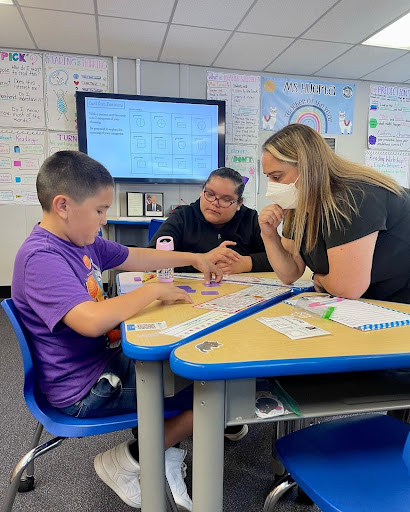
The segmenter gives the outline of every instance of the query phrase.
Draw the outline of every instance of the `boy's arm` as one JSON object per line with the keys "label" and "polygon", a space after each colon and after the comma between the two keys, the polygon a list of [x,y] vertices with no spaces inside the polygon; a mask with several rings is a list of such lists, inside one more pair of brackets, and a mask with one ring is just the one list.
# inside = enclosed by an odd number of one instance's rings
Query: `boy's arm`
{"label": "boy's arm", "polygon": [[62,322],[81,335],[91,337],[97,337],[106,333],[123,321],[138,313],[143,308],[155,300],[170,301],[176,301],[180,300],[192,303],[192,299],[186,291],[176,287],[171,284],[155,283],[149,283],[140,288],[126,294],[113,298],[98,302],[91,301],[85,301],[75,306],[62,318]]}
{"label": "boy's arm", "polygon": [[182,267],[191,265],[204,274],[204,281],[209,284],[213,273],[216,281],[222,280],[222,271],[212,263],[206,259],[203,254],[179,252],[173,251],[164,251],[152,249],[140,248],[130,248],[128,258],[119,266],[115,268],[119,270],[136,271],[153,270],[172,267]]}

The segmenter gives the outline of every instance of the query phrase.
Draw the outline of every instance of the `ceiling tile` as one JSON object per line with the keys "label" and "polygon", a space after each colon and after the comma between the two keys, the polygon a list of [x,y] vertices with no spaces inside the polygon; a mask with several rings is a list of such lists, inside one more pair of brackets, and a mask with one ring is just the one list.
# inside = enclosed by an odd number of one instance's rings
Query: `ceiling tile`
{"label": "ceiling tile", "polygon": [[72,13],[29,8],[22,8],[23,14],[29,25],[35,40],[39,48],[45,50],[61,52],[88,54],[98,54],[95,17],[94,15]]}
{"label": "ceiling tile", "polygon": [[378,81],[401,82],[405,81],[410,79],[410,53],[407,54],[390,63],[389,63],[378,69],[362,77],[363,79],[367,80]]}
{"label": "ceiling tile", "polygon": [[292,43],[293,39],[289,38],[261,35],[241,33],[235,33],[214,63],[215,66],[222,67],[227,67],[237,69],[244,69],[252,71],[261,71],[283,50]]}
{"label": "ceiling tile", "polygon": [[94,5],[93,0],[71,0],[68,2],[65,0],[19,0],[19,5],[23,7],[43,8],[44,9],[56,10],[82,13],[95,14]]}
{"label": "ceiling tile", "polygon": [[0,45],[4,47],[12,49],[17,48],[35,49],[35,46],[16,7],[9,5],[0,5]]}
{"label": "ceiling tile", "polygon": [[147,0],[97,0],[98,15],[121,17],[128,19],[134,19],[150,21],[168,22],[171,15],[175,0],[163,0],[159,1]]}
{"label": "ceiling tile", "polygon": [[304,34],[304,38],[351,43],[355,44],[362,41],[392,21],[406,12],[409,8],[409,0],[390,0],[387,2],[384,0],[342,0],[328,13],[323,17],[310,29]]}
{"label": "ceiling tile", "polygon": [[162,23],[114,18],[99,16],[99,25],[101,54],[121,57],[126,58],[137,58],[157,61],[166,30],[167,25]]}
{"label": "ceiling tile", "polygon": [[236,27],[252,4],[254,0],[225,0],[221,2],[220,0],[209,0],[205,1],[193,0],[179,0],[172,21],[176,24],[191,25],[199,27],[216,28],[232,30]]}
{"label": "ceiling tile", "polygon": [[309,27],[320,16],[334,4],[337,0],[310,0],[283,2],[283,0],[259,0],[245,19],[241,24],[238,30],[242,32],[248,32],[262,34],[284,36],[298,36]]}
{"label": "ceiling tile", "polygon": [[358,45],[328,65],[321,69],[315,74],[321,76],[326,76],[344,78],[358,78],[370,72],[407,53],[407,51]]}
{"label": "ceiling tile", "polygon": [[210,65],[227,40],[231,32],[226,31],[183,26],[179,25],[171,25],[160,59],[161,61],[170,62],[177,62],[185,64]]}
{"label": "ceiling tile", "polygon": [[[307,75],[312,74],[332,60],[351,48],[351,45],[338,43],[331,43],[319,41],[312,41],[299,39],[275,60],[266,70],[272,72],[281,73],[302,74]],[[306,56],[312,56],[309,58]]]}

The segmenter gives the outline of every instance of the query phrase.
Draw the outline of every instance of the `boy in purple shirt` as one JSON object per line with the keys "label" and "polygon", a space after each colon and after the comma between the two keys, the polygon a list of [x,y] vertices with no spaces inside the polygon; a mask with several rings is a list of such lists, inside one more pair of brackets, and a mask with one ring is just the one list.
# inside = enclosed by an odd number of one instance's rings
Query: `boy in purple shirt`
{"label": "boy in purple shirt", "polygon": [[[125,295],[106,300],[101,275],[104,270],[111,269],[138,271],[192,265],[202,272],[208,282],[213,272],[217,280],[221,280],[221,271],[199,254],[173,252],[126,247],[98,236],[100,227],[106,224],[106,213],[112,202],[113,192],[113,179],[104,166],[81,152],[60,151],[45,160],[39,171],[36,184],[38,197],[43,209],[43,218],[25,241],[16,256],[12,286],[12,297],[24,323],[31,335],[30,340],[36,374],[41,390],[52,405],[73,416],[82,417],[102,416],[134,411],[136,407],[135,372],[133,361],[123,355],[111,332],[118,324],[127,319],[155,300],[193,302],[187,292],[170,284],[150,283]],[[97,456],[94,463],[97,474],[129,505],[138,509],[141,505],[139,481],[138,449],[137,442],[129,441]],[[177,417],[165,420],[166,473],[177,504],[189,511],[192,507],[183,478],[183,460],[186,452],[172,446],[192,434],[192,411],[186,410]]]}

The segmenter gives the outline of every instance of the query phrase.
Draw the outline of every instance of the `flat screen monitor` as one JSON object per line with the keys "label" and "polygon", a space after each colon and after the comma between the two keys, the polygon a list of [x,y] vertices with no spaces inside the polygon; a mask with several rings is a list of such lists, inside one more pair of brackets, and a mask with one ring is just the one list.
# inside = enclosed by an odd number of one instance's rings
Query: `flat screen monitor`
{"label": "flat screen monitor", "polygon": [[86,92],[76,92],[79,150],[102,163],[109,171],[115,180],[132,181],[151,183],[203,183],[211,171],[225,165],[225,102],[220,101]]}

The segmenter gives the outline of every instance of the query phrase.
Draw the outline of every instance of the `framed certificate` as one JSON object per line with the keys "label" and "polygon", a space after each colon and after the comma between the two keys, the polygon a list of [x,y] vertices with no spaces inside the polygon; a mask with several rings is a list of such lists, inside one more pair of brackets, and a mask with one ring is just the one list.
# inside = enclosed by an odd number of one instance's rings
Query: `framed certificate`
{"label": "framed certificate", "polygon": [[127,216],[130,217],[141,217],[144,215],[143,210],[143,193],[137,192],[126,192]]}

